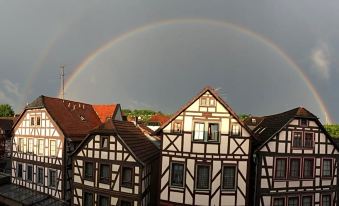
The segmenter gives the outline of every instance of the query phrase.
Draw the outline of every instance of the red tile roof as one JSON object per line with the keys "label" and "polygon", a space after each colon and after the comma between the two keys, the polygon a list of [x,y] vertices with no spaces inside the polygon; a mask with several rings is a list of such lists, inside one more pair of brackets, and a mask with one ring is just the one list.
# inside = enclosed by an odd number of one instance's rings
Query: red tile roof
{"label": "red tile roof", "polygon": [[158,113],[153,115],[152,115],[149,120],[149,122],[159,122],[160,124],[161,125],[168,121],[170,118],[171,117]]}
{"label": "red tile roof", "polygon": [[117,105],[113,104],[109,104],[111,105],[93,105],[93,107],[95,111],[99,117],[101,122],[104,123],[108,118],[112,118],[116,111]]}

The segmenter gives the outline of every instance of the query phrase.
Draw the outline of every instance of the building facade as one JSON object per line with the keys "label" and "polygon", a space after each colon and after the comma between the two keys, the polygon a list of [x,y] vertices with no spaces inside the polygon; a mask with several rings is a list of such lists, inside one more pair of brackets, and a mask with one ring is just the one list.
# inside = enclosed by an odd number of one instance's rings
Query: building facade
{"label": "building facade", "polygon": [[[65,202],[69,202],[71,198],[71,186],[70,181],[72,177],[71,160],[70,155],[89,132],[93,129],[101,124],[100,117],[92,105],[50,97],[40,96],[25,108],[15,125],[13,129],[12,148],[12,183],[34,190],[50,195]],[[119,114],[114,118],[122,118]],[[115,107],[120,111],[120,106]]]}
{"label": "building facade", "polygon": [[158,179],[159,157],[159,150],[153,142],[145,136],[141,130],[131,122],[123,121],[115,121],[109,120],[99,128],[91,133],[81,144],[73,155],[73,171],[74,175],[73,188],[73,205],[93,205],[106,206],[110,205],[131,206],[157,205],[157,191],[156,193]]}
{"label": "building facade", "polygon": [[255,181],[253,186],[255,204],[262,206],[268,205],[279,206],[296,206],[300,205],[305,206],[333,206],[338,205],[338,156],[339,153],[337,147],[316,116],[303,108],[299,107],[289,111],[275,115],[260,117],[250,117],[245,122],[249,125],[254,128],[253,131],[258,140],[256,143],[254,154],[255,164],[255,168],[252,173],[255,174]]}
{"label": "building facade", "polygon": [[173,116],[168,122],[163,125],[157,132],[161,137],[161,157],[160,180],[160,205],[248,205],[249,194],[248,187],[249,181],[250,151],[251,133],[247,126],[243,124],[232,110],[212,88],[206,87]]}

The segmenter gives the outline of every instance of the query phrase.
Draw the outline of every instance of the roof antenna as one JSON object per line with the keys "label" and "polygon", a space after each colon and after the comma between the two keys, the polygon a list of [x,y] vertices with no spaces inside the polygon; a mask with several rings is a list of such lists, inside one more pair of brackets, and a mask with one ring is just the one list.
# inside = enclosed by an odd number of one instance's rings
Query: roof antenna
{"label": "roof antenna", "polygon": [[61,84],[61,89],[62,99],[64,102],[64,75],[65,77],[64,71],[65,65],[60,65],[60,70]]}

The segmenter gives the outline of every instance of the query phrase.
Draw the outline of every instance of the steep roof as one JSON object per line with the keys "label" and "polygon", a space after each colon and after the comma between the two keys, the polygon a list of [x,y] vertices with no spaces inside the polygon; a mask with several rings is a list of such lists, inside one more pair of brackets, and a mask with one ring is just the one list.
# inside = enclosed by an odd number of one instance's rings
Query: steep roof
{"label": "steep roof", "polygon": [[98,134],[113,135],[117,136],[130,151],[134,156],[138,160],[142,163],[146,163],[147,162],[156,156],[159,155],[160,151],[152,141],[141,131],[139,127],[135,126],[134,123],[126,121],[121,121],[108,119],[108,120],[90,133],[87,137],[79,146],[74,153],[75,154],[86,144],[90,141],[92,135]]}
{"label": "steep roof", "polygon": [[49,97],[45,96],[41,96],[36,99],[30,104],[26,106],[25,110],[30,109],[41,108],[45,108],[66,136],[70,138],[74,141],[82,140],[89,132],[100,125],[101,123],[100,119],[92,105],[80,102],[77,102],[69,100],[64,100],[57,98]]}
{"label": "steep roof", "polygon": [[238,121],[240,125],[246,129],[249,133],[250,134],[252,134],[252,132],[250,128],[243,122],[242,122],[238,116],[231,108],[219,95],[215,89],[209,86],[207,86],[200,91],[200,92],[184,105],[167,121],[163,124],[161,126],[158,130],[156,130],[154,134],[159,134],[168,124],[174,120],[184,111],[197,100],[204,94],[207,92],[208,92],[213,95],[215,99],[221,103],[234,118]]}
{"label": "steep roof", "polygon": [[116,110],[118,107],[119,106],[115,104],[111,104],[109,105],[92,105],[95,111],[99,117],[101,122],[104,123],[107,119],[108,118],[112,118],[115,114],[117,112]]}
{"label": "steep roof", "polygon": [[159,122],[160,124],[161,125],[167,122],[170,118],[169,116],[158,113],[153,115],[152,115],[149,120],[149,122]]}
{"label": "steep roof", "polygon": [[[315,121],[322,127],[322,125],[319,121],[317,117],[306,109],[302,107],[298,107],[291,110],[286,111],[281,113],[267,116],[257,117],[250,117],[244,120],[245,123],[249,126],[254,126],[253,132],[256,137],[257,141],[256,145],[259,146],[265,144],[268,140],[274,136],[279,132],[291,121],[296,118],[298,118],[311,119]],[[252,122],[256,122],[257,125],[253,125],[255,124]],[[252,121],[252,119],[256,119],[256,121]]]}

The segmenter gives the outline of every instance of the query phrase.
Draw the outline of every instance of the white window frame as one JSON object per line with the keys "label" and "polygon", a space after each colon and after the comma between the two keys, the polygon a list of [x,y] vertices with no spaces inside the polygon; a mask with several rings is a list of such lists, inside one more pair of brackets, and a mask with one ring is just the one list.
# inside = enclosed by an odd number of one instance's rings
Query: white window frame
{"label": "white window frame", "polygon": [[[37,154],[40,156],[44,156],[45,152],[45,143],[44,139],[38,139],[37,142]],[[43,142],[43,146],[41,149],[40,145],[41,147],[41,140]]]}
{"label": "white window frame", "polygon": [[[49,142],[49,152],[51,157],[53,157],[57,156],[57,149],[56,142],[58,142],[54,139],[50,139]],[[54,142],[54,146],[52,147],[51,141],[52,142]],[[55,152],[52,152],[53,151]]]}

